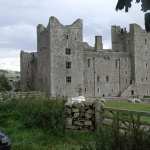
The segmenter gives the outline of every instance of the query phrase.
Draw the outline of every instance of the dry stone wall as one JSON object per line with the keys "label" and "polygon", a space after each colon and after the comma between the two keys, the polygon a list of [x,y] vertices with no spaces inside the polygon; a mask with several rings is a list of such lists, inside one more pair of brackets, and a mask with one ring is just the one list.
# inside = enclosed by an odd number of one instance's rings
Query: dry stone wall
{"label": "dry stone wall", "polygon": [[101,102],[95,101],[91,102],[85,101],[86,102],[76,103],[66,103],[65,108],[65,113],[66,125],[66,129],[77,130],[88,131],[92,131],[94,130],[100,125],[101,119],[100,115],[102,106]]}

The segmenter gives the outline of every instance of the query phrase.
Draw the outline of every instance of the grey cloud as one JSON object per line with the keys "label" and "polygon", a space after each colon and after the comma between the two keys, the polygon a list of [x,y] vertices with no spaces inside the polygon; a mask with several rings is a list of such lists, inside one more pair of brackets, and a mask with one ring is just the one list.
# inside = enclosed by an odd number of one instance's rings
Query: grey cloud
{"label": "grey cloud", "polygon": [[34,49],[36,48],[36,44],[35,39],[36,39],[35,30],[34,26],[32,26],[24,24],[19,24],[21,25],[14,25],[2,27],[0,27],[0,48],[6,48],[4,49],[8,48],[11,49],[9,48],[16,49]]}

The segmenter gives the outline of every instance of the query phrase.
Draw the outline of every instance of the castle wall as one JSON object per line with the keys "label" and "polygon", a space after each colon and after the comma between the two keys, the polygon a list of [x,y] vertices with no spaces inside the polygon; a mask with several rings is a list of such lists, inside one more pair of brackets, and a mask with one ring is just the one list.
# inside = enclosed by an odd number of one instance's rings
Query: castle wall
{"label": "castle wall", "polygon": [[37,28],[37,37],[38,59],[37,64],[38,62],[38,75],[37,86],[37,90],[47,92],[45,93],[49,94],[51,93],[50,86],[50,48],[49,39],[50,35],[49,34],[49,30],[42,25],[38,25]]}
{"label": "castle wall", "polygon": [[[85,95],[88,96],[117,96],[129,86],[130,82],[130,69],[131,69],[130,65],[130,61],[128,53],[122,53],[114,52],[110,51],[110,52],[104,50],[102,51],[95,52],[89,51],[87,51],[85,55],[85,62],[84,60],[85,66],[84,81],[85,91]],[[88,64],[89,62],[90,59],[90,65]]]}
{"label": "castle wall", "polygon": [[34,91],[36,86],[37,76],[37,54],[35,53],[28,53],[21,51],[20,57],[21,75],[21,89],[24,91],[32,90]]}
{"label": "castle wall", "polygon": [[111,32],[112,46],[112,50],[118,52],[126,52],[128,49],[129,42],[128,38],[129,34],[127,32],[125,27],[124,29],[119,26],[112,26],[111,28]]}
{"label": "castle wall", "polygon": [[[149,51],[150,43],[150,34],[148,33],[139,26],[135,24],[133,24],[130,26],[132,41],[133,41],[132,46],[132,57],[134,62],[133,71],[134,69],[134,74],[135,88],[139,90],[138,91],[140,94],[141,95],[142,93],[148,95],[149,95],[150,91],[150,69],[149,71],[150,63],[150,49]],[[139,88],[140,87],[142,88]]]}

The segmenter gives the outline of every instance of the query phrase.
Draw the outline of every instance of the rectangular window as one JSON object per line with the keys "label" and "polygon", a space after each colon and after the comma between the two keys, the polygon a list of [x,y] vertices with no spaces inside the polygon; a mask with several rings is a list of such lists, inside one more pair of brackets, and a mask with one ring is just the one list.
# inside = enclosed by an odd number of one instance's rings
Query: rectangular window
{"label": "rectangular window", "polygon": [[106,81],[108,84],[109,80],[109,76],[106,76]]}
{"label": "rectangular window", "polygon": [[71,53],[71,49],[70,48],[66,48],[66,55],[70,55]]}
{"label": "rectangular window", "polygon": [[118,66],[118,60],[116,60],[115,63],[116,69]]}
{"label": "rectangular window", "polygon": [[67,39],[69,39],[69,35],[67,33],[66,38]]}
{"label": "rectangular window", "polygon": [[89,58],[88,61],[88,67],[90,67],[91,60]]}
{"label": "rectangular window", "polygon": [[66,79],[66,83],[71,83],[71,76],[67,76]]}
{"label": "rectangular window", "polygon": [[71,68],[71,62],[68,62],[67,60],[66,64],[66,68],[69,69]]}
{"label": "rectangular window", "polygon": [[99,84],[100,79],[99,75],[98,77],[97,75],[97,81]]}
{"label": "rectangular window", "polygon": [[147,39],[145,39],[145,46],[147,43]]}

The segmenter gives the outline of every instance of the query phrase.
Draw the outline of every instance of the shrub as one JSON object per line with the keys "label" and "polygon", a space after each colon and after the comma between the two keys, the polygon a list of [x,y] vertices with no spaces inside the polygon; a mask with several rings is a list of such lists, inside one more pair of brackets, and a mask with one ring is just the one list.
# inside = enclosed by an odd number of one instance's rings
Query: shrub
{"label": "shrub", "polygon": [[10,85],[8,80],[4,75],[0,75],[0,92],[5,91],[10,91],[12,89],[11,85]]}
{"label": "shrub", "polygon": [[34,98],[15,99],[14,99],[3,104],[1,112],[2,111],[6,110],[4,111],[11,113],[9,114],[15,113],[16,118],[20,120],[21,120],[26,128],[41,128],[46,131],[48,132],[55,133],[55,134],[60,133],[60,134],[64,132],[64,100],[51,100],[44,98],[36,98],[32,97]]}

